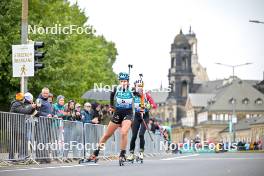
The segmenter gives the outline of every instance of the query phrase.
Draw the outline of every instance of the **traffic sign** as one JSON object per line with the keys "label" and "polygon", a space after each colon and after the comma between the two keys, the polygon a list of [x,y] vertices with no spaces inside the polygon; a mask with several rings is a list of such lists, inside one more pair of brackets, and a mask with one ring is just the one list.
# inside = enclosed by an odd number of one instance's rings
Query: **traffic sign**
{"label": "traffic sign", "polygon": [[27,77],[34,76],[34,45],[32,44],[24,44],[22,45],[12,45],[12,55],[13,73],[13,77]]}

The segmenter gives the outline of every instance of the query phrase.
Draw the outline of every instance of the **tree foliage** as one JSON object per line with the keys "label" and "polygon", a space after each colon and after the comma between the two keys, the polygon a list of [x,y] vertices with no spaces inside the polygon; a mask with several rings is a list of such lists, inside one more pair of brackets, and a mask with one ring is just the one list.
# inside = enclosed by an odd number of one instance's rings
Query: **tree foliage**
{"label": "tree foliage", "polygon": [[[93,83],[116,84],[116,76],[113,71],[112,66],[116,59],[117,51],[113,42],[109,42],[102,36],[97,36],[94,28],[88,24],[88,18],[80,7],[76,4],[71,5],[70,3],[64,0],[29,0],[29,24],[33,28],[34,24],[38,27],[54,27],[56,24],[62,27],[73,25],[80,27],[87,28],[88,33],[84,33],[80,34],[74,31],[72,34],[51,34],[29,33],[29,40],[38,41],[44,41],[45,45],[44,50],[46,54],[43,60],[45,68],[38,71],[34,77],[30,77],[28,87],[30,92],[37,96],[43,87],[48,87],[56,95],[61,94],[68,98],[79,100],[82,94],[87,90],[93,88]],[[12,78],[12,44],[20,44],[21,20],[21,0],[2,0],[0,3],[0,83],[0,104],[4,105],[8,105],[10,101],[14,96],[15,92],[19,91],[20,87],[20,78]]]}

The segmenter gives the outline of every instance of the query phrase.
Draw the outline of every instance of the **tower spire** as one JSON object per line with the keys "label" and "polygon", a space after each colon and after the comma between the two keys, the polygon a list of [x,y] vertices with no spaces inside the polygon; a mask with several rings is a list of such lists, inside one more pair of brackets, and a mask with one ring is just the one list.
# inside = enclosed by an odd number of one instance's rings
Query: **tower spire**
{"label": "tower spire", "polygon": [[180,29],[180,34],[183,34],[182,29]]}

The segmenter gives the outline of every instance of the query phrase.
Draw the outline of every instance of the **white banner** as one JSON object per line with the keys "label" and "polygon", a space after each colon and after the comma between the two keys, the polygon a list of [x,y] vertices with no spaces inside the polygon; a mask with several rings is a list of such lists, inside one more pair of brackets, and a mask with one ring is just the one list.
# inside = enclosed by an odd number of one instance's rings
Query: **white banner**
{"label": "white banner", "polygon": [[12,45],[12,54],[13,72],[13,77],[23,77],[21,76],[27,77],[34,76],[34,45],[30,44],[25,44],[23,45]]}

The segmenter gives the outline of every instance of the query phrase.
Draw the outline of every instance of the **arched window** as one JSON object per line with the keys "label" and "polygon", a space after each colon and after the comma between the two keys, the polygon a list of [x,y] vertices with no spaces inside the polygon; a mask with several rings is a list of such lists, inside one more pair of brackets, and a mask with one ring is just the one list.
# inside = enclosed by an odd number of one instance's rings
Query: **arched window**
{"label": "arched window", "polygon": [[260,105],[264,104],[263,103],[263,100],[261,98],[257,98],[255,101],[255,104]]}
{"label": "arched window", "polygon": [[182,70],[187,70],[188,66],[188,61],[186,57],[183,57],[182,60]]}
{"label": "arched window", "polygon": [[246,104],[245,105],[249,104],[249,99],[248,98],[244,98],[242,101],[242,104]]}
{"label": "arched window", "polygon": [[185,81],[183,81],[181,87],[181,96],[183,97],[187,97],[187,82]]}
{"label": "arched window", "polygon": [[236,103],[236,99],[232,98],[230,99],[229,100],[230,105],[231,104],[235,104]]}

